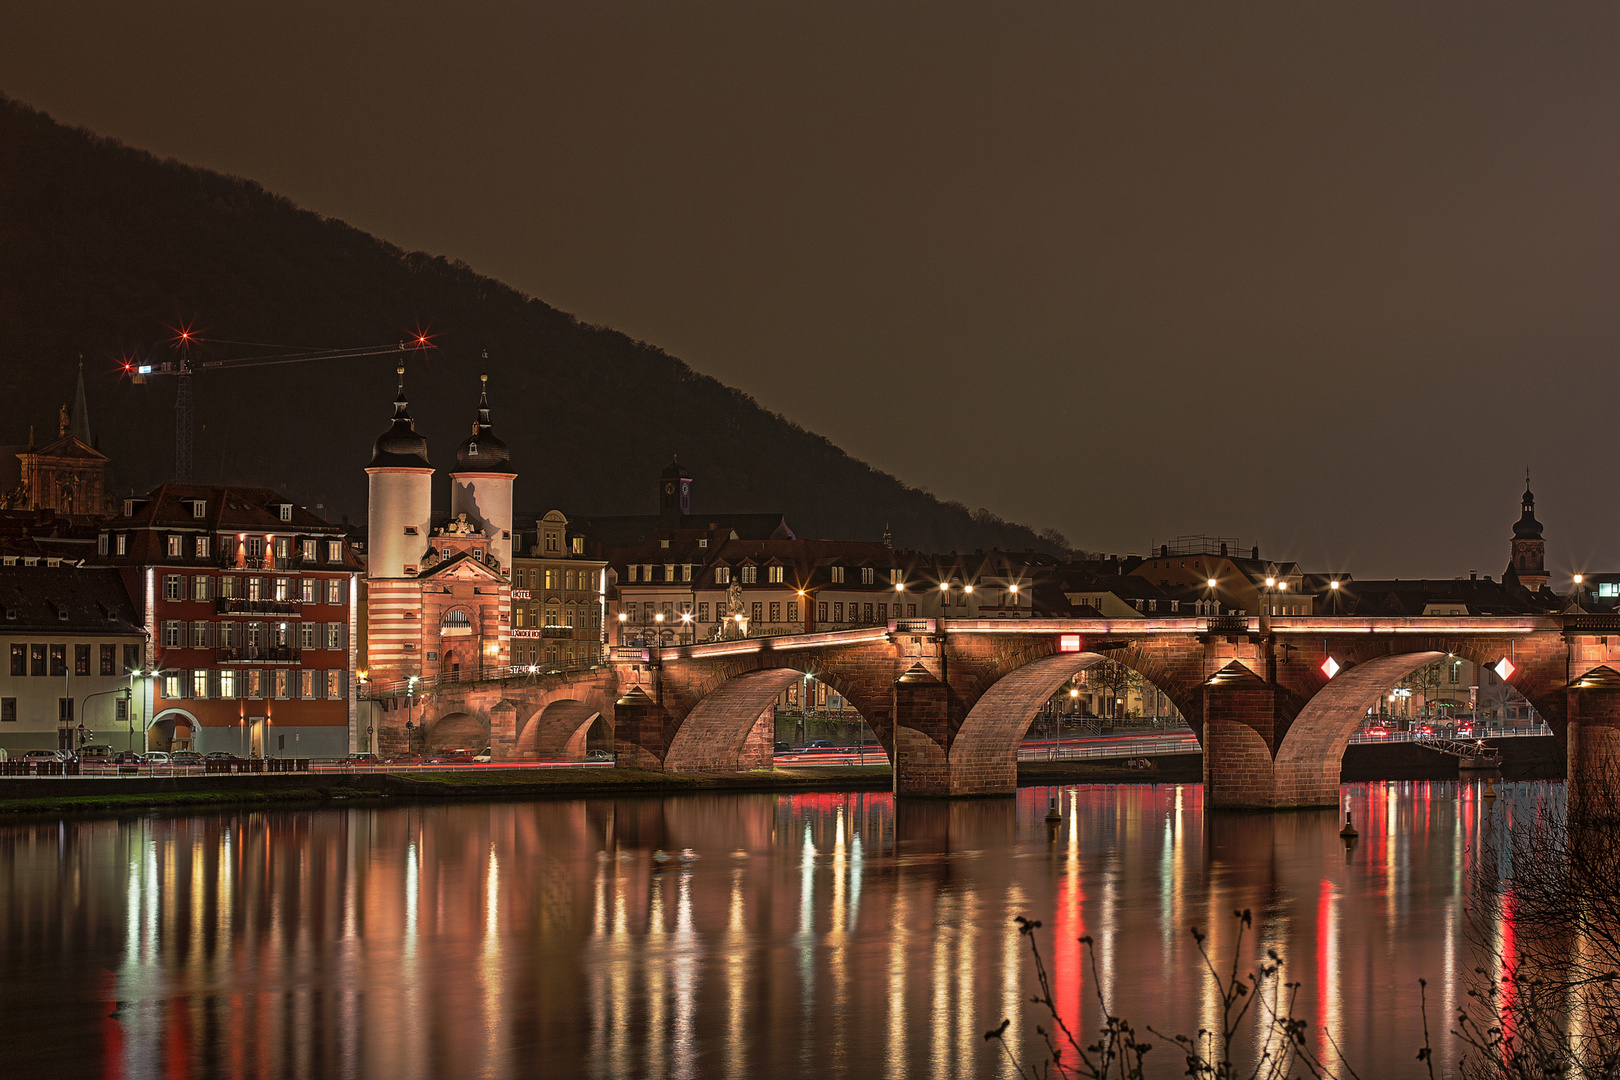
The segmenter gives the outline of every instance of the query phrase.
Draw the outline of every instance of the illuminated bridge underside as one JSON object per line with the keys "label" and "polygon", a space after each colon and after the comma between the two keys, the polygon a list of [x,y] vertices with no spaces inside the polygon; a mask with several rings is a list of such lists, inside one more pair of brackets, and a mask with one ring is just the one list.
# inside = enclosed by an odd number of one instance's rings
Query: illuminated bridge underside
{"label": "illuminated bridge underside", "polygon": [[[436,689],[413,704],[419,722],[465,713],[486,725],[497,757],[576,756],[597,713],[608,723],[623,761],[674,771],[730,771],[768,765],[774,733],[767,715],[778,695],[798,680],[812,676],[837,689],[865,717],[895,765],[897,792],[946,796],[1008,794],[1016,785],[1016,748],[1036,712],[1069,678],[1108,657],[1134,670],[1176,703],[1203,742],[1208,806],[1253,808],[1336,804],[1342,755],[1349,735],[1369,708],[1399,680],[1440,656],[1453,655],[1487,666],[1511,658],[1510,684],[1544,716],[1573,756],[1581,745],[1583,775],[1614,775],[1605,761],[1620,751],[1620,619],[1582,615],[1569,617],[1301,618],[1256,619],[908,620],[859,630],[726,641],[663,649],[654,657],[640,650],[615,650],[613,665],[582,675],[532,680],[532,684]],[[412,711],[390,706],[381,722],[402,724]],[[452,730],[474,735],[469,720],[458,717]],[[1330,656],[1340,670],[1331,680],[1321,666]]]}

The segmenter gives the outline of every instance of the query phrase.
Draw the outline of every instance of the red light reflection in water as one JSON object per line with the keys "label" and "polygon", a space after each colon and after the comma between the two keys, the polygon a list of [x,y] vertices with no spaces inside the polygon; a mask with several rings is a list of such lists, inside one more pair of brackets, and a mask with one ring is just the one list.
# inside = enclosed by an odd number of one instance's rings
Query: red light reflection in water
{"label": "red light reflection in water", "polygon": [[1086,933],[1083,915],[1084,893],[1080,873],[1076,815],[1080,807],[1075,791],[1063,790],[1058,796],[1060,801],[1067,802],[1069,811],[1064,822],[1064,859],[1066,863],[1056,891],[1052,934],[1053,948],[1053,998],[1058,1016],[1076,1038],[1082,1037],[1081,1008],[1086,959],[1084,948],[1077,940]]}
{"label": "red light reflection in water", "polygon": [[101,993],[103,1017],[101,1023],[103,1046],[103,1075],[109,1080],[119,1080],[123,1075],[124,1044],[122,1026],[116,1015],[118,1007],[117,976],[113,971],[104,969],[101,974]]}
{"label": "red light reflection in water", "polygon": [[[1503,918],[1500,930],[1500,953],[1504,967],[1503,976],[1511,975],[1516,965],[1515,916],[1515,897],[1510,888],[1503,896]],[[1504,980],[1501,985],[1500,1019],[1504,1046],[1511,1047],[1514,1033],[1514,1006],[1516,997],[1513,982]]]}
{"label": "red light reflection in water", "polygon": [[1333,907],[1333,884],[1328,878],[1322,878],[1319,891],[1316,933],[1317,957],[1317,1009],[1316,1026],[1318,1031],[1330,1031],[1329,996],[1337,992],[1337,977],[1334,935],[1336,931]]}

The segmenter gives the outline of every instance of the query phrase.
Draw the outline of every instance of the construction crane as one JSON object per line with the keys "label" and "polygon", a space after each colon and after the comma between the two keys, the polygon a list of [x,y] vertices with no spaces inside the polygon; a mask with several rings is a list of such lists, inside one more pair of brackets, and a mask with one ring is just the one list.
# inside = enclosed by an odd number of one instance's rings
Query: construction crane
{"label": "construction crane", "polygon": [[134,384],[144,384],[149,378],[174,376],[178,379],[175,409],[175,480],[188,483],[194,479],[193,462],[193,404],[191,384],[192,374],[203,370],[251,367],[385,355],[398,353],[401,357],[407,352],[423,352],[436,347],[425,334],[417,334],[412,339],[392,345],[367,346],[345,349],[306,350],[227,359],[197,360],[192,357],[192,345],[204,341],[187,330],[180,330],[174,340],[179,356],[176,360],[153,363],[123,362],[123,368]]}

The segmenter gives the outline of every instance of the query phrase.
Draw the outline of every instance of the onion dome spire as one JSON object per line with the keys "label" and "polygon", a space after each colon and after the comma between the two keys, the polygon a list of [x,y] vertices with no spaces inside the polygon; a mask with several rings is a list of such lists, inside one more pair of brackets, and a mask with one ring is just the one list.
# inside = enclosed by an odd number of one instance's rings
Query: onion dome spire
{"label": "onion dome spire", "polygon": [[477,419],[473,422],[471,435],[459,445],[457,452],[456,472],[515,473],[510,466],[510,453],[505,443],[493,434],[487,392],[488,375],[480,375],[481,388]]}
{"label": "onion dome spire", "polygon": [[1522,501],[1522,515],[1513,528],[1514,539],[1543,539],[1542,526],[1534,515],[1534,496],[1530,489],[1528,468],[1526,474],[1526,486]]}
{"label": "onion dome spire", "polygon": [[392,425],[374,442],[374,453],[369,467],[395,467],[418,468],[431,467],[427,454],[427,439],[414,430],[414,421],[410,415],[404,385],[404,367],[402,363],[397,369],[399,381]]}

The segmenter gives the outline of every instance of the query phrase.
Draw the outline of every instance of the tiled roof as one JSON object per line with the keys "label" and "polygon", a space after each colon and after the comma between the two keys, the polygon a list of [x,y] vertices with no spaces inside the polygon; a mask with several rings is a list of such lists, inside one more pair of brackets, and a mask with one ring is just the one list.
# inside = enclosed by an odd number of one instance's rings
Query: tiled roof
{"label": "tiled roof", "polygon": [[116,568],[68,565],[48,566],[42,562],[36,566],[0,566],[0,624],[9,632],[92,634],[140,634],[139,618]]}

